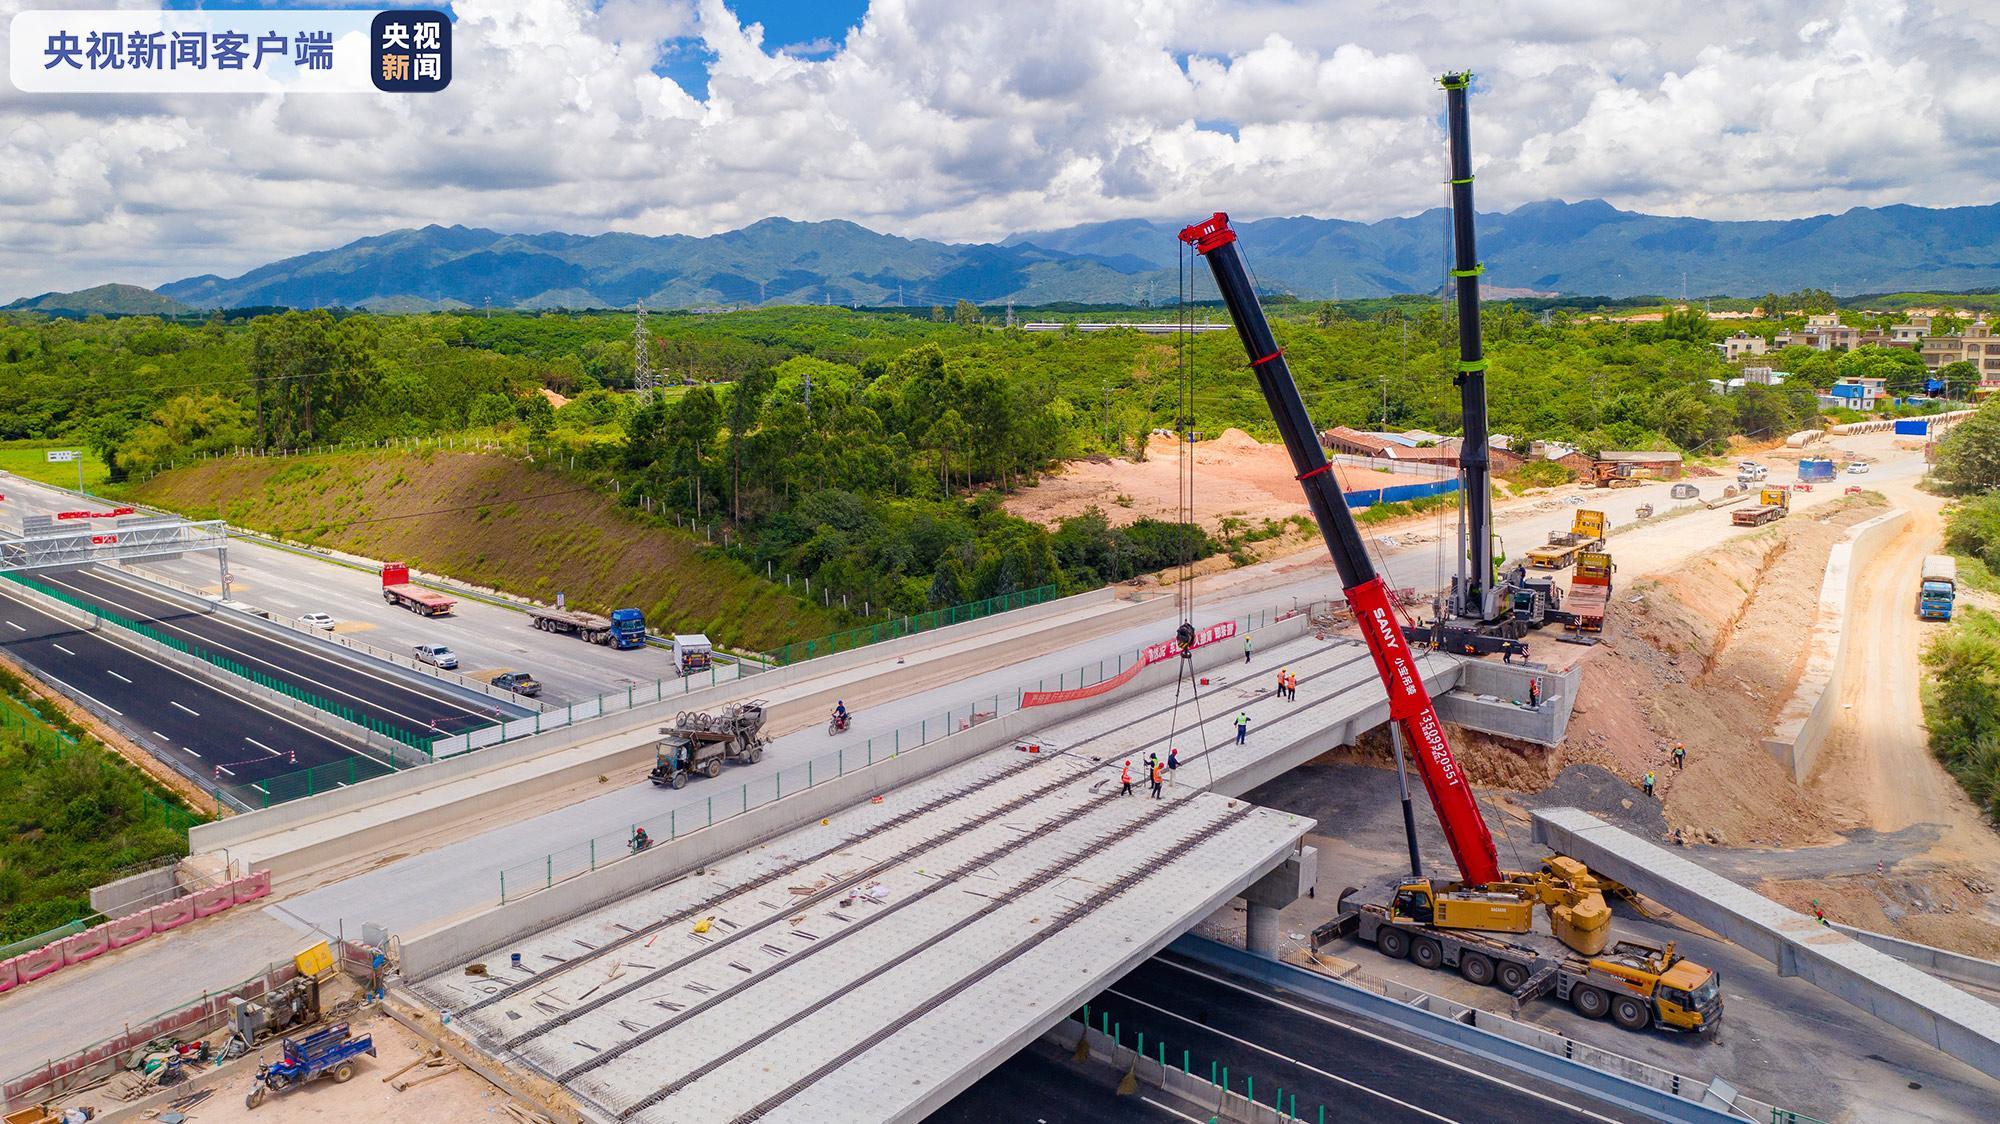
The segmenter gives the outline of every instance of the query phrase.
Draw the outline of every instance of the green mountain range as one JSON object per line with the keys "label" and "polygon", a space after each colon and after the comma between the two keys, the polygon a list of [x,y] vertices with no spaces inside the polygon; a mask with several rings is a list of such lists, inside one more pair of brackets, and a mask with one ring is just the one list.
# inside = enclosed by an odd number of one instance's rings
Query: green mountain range
{"label": "green mountain range", "polygon": [[[460,226],[400,230],[268,264],[236,277],[196,276],[148,290],[116,285],[16,302],[9,309],[122,312],[279,306],[345,306],[394,311],[491,306],[507,308],[687,307],[817,303],[927,307],[966,299],[981,303],[1167,303],[1175,298],[1179,278],[1177,222],[1123,220],[1018,234],[991,244],[957,244],[880,234],[847,221],[801,222],[775,218],[715,236],[512,234]],[[1498,289],[1615,297],[1642,295],[1748,295],[1815,287],[1839,293],[1961,290],[2000,285],[2000,205],[1938,209],[1897,205],[1794,220],[1720,221],[1638,214],[1595,201],[1535,203],[1480,219],[1480,247],[1488,285]],[[1439,290],[1446,267],[1448,236],[1445,211],[1368,223],[1308,217],[1270,218],[1238,223],[1244,249],[1264,290],[1311,299],[1354,298]]]}

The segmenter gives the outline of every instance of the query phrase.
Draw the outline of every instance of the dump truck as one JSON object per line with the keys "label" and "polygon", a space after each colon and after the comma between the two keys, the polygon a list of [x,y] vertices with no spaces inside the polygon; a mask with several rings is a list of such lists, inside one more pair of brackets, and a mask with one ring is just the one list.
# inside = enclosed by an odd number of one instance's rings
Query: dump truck
{"label": "dump truck", "polygon": [[1601,549],[1607,526],[1604,514],[1600,511],[1581,509],[1575,513],[1571,530],[1550,532],[1546,545],[1526,551],[1526,564],[1529,568],[1554,570],[1565,569],[1575,564],[1578,555],[1583,551]]}
{"label": "dump truck", "polygon": [[1920,619],[1950,621],[1953,615],[1956,586],[1956,561],[1954,557],[1943,555],[1932,555],[1925,558],[1922,565],[1916,604],[1917,613]]}
{"label": "dump truck", "polygon": [[678,674],[684,677],[710,668],[712,658],[712,645],[705,634],[675,634],[672,638],[674,664]]}
{"label": "dump truck", "polygon": [[1760,490],[1758,506],[1732,512],[1732,523],[1739,526],[1756,526],[1771,522],[1787,514],[1789,507],[1789,492],[1783,487],[1765,487]]}
{"label": "dump truck", "polygon": [[636,608],[614,609],[609,617],[586,612],[536,606],[527,610],[532,626],[542,631],[574,635],[589,642],[625,650],[645,647],[645,623],[642,611]]}
{"label": "dump truck", "polygon": [[407,565],[384,566],[381,572],[383,599],[391,604],[406,608],[421,615],[432,617],[452,614],[455,607],[455,599],[433,590],[411,583]]}
{"label": "dump truck", "polygon": [[660,727],[661,739],[656,745],[656,763],[649,775],[652,785],[680,790],[695,771],[711,779],[717,777],[725,760],[754,765],[771,740],[761,734],[768,703],[759,699],[729,706],[714,714],[699,712],[681,712],[672,726]]}
{"label": "dump truck", "polygon": [[[1428,880],[1415,880],[1396,886],[1384,901],[1371,901],[1351,887],[1340,897],[1335,918],[1312,933],[1314,952],[1342,937],[1353,936],[1393,959],[1406,959],[1425,969],[1452,969],[1477,986],[1496,986],[1511,995],[1516,1009],[1550,994],[1588,1019],[1609,1018],[1628,1030],[1662,1029],[1706,1035],[1719,1024],[1723,1010],[1719,974],[1679,955],[1673,942],[1663,947],[1622,939],[1590,953],[1579,951],[1550,932],[1451,927],[1443,922],[1447,897],[1434,891]],[[1465,890],[1449,896],[1460,911],[1488,911],[1514,919],[1524,913],[1519,895],[1491,890]]]}

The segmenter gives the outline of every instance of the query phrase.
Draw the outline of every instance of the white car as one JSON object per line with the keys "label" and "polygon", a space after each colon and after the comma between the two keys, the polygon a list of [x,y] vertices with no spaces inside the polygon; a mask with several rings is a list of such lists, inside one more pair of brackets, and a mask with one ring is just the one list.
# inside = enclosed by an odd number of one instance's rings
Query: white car
{"label": "white car", "polygon": [[1847,472],[1850,474],[1864,474],[1868,473],[1870,469],[1870,465],[1865,462],[1856,462],[1848,465]]}
{"label": "white car", "polygon": [[324,630],[332,630],[335,624],[334,620],[329,614],[322,612],[310,612],[298,617],[299,623],[309,627]]}
{"label": "white car", "polygon": [[418,644],[413,649],[414,658],[421,662],[446,670],[456,669],[459,665],[458,657],[448,646],[437,644]]}

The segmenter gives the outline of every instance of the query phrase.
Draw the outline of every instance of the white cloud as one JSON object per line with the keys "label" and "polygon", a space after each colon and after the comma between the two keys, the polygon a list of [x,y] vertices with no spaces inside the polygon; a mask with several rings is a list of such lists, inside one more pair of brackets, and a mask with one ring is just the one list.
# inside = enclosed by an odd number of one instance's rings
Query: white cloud
{"label": "white cloud", "polygon": [[[233,274],[273,259],[408,225],[461,223],[500,229],[714,233],[765,217],[845,218],[897,234],[965,239],[1127,216],[1310,214],[1371,219],[1436,205],[1442,169],[1438,72],[1468,66],[1480,75],[1473,106],[1481,206],[1499,209],[1538,199],[1602,197],[1626,208],[1727,218],[1782,217],[1892,202],[1946,205],[1995,201],[2000,15],[1978,0],[1778,0],[1752,7],[1680,0],[1626,6],[1591,0],[1407,0],[1399,4],[1278,0],[1067,0],[1063,4],[967,5],[958,0],[880,0],[841,44],[792,44],[733,17],[723,0],[458,0],[453,87],[438,96],[52,98],[0,90],[0,299],[111,280],[153,284],[200,272]],[[665,45],[694,35],[713,59],[705,102],[652,71]],[[1,21],[25,0],[0,0]]]}

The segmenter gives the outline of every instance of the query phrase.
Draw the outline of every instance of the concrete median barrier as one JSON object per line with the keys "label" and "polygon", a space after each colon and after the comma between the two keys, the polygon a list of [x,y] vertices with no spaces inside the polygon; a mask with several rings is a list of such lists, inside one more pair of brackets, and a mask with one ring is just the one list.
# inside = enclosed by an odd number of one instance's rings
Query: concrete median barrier
{"label": "concrete median barrier", "polygon": [[109,950],[110,946],[105,926],[99,926],[59,942],[64,966],[74,965],[97,957]]}
{"label": "concrete median barrier", "polygon": [[1806,665],[1792,694],[1780,710],[1773,731],[1762,739],[1762,746],[1802,784],[1809,775],[1838,708],[1849,661],[1857,646],[1848,643],[1848,604],[1858,586],[1859,577],[1878,550],[1901,532],[1908,520],[1908,511],[1894,510],[1855,526],[1829,552],[1811,631]]}

